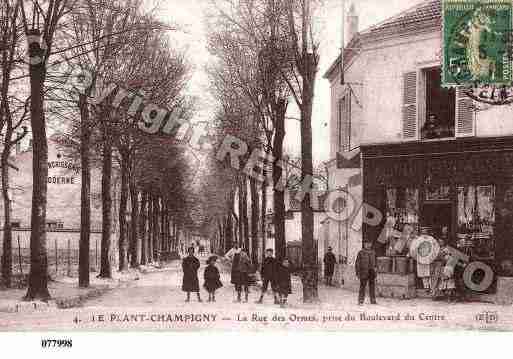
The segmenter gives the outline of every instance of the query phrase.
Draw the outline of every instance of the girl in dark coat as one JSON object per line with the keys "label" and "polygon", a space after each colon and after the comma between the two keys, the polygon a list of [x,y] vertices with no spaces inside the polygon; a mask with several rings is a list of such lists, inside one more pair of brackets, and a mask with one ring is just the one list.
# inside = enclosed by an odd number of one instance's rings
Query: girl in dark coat
{"label": "girl in dark coat", "polygon": [[190,292],[196,292],[197,294],[198,302],[202,302],[200,295],[199,288],[199,282],[197,274],[200,264],[199,260],[194,256],[194,248],[191,246],[188,250],[188,256],[184,258],[182,262],[183,276],[182,290],[187,293],[186,303],[190,301]]}
{"label": "girl in dark coat", "polygon": [[215,302],[215,291],[223,286],[220,280],[220,274],[218,269],[215,265],[217,258],[218,257],[212,256],[207,260],[207,266],[204,272],[204,287],[207,291],[209,293],[209,297],[208,302]]}
{"label": "girl in dark coat", "polygon": [[292,294],[290,262],[287,258],[284,258],[281,263],[278,267],[277,274],[277,282],[278,290],[280,297],[280,305],[282,308],[286,307],[288,294]]}

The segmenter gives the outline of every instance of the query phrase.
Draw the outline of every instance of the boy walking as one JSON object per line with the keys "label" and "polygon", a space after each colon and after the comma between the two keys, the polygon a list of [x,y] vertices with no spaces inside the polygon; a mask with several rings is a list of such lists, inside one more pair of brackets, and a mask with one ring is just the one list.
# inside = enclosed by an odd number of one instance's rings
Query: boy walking
{"label": "boy walking", "polygon": [[273,294],[274,298],[274,304],[280,304],[278,299],[277,292],[276,278],[277,274],[277,267],[278,263],[276,259],[274,258],[272,249],[267,249],[265,252],[265,257],[263,261],[261,269],[262,285],[262,289],[261,294],[259,300],[255,303],[262,304],[264,296],[267,291],[270,283]]}
{"label": "boy walking", "polygon": [[372,242],[368,240],[364,240],[364,248],[358,253],[355,265],[356,274],[360,281],[360,285],[358,301],[358,305],[363,305],[365,297],[365,293],[367,284],[368,282],[369,288],[369,292],[370,296],[371,304],[376,304],[375,291],[376,269],[376,256],[375,252],[372,248]]}

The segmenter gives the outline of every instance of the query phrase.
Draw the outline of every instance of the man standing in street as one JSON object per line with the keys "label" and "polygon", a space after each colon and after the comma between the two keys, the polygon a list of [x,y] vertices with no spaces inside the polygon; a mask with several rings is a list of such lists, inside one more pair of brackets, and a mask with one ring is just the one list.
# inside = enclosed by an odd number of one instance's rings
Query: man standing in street
{"label": "man standing in street", "polygon": [[328,247],[328,250],[324,257],[324,268],[325,282],[327,286],[332,286],[332,280],[334,272],[334,268],[336,263],[336,258],[332,251],[332,247]]}
{"label": "man standing in street", "polygon": [[367,283],[369,284],[369,288],[371,304],[376,304],[375,291],[376,269],[376,255],[374,249],[372,249],[372,242],[368,240],[364,240],[364,248],[358,253],[357,258],[355,264],[356,275],[360,281],[360,285],[358,301],[359,306],[364,304],[365,294]]}
{"label": "man standing in street", "polygon": [[274,299],[274,304],[280,304],[277,295],[277,287],[276,283],[277,269],[278,264],[276,259],[274,258],[272,249],[267,249],[265,252],[265,257],[262,264],[261,271],[262,285],[262,289],[261,294],[259,300],[255,303],[262,304],[264,296],[267,291],[269,284],[271,284],[271,289],[273,293]]}

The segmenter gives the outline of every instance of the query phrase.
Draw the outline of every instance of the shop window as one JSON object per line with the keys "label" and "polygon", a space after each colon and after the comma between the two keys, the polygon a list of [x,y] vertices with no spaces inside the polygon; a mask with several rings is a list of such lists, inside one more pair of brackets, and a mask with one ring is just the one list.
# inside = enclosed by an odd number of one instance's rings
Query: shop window
{"label": "shop window", "polygon": [[495,188],[493,185],[481,186],[476,186],[471,185],[457,187],[458,203],[458,221],[457,232],[458,246],[462,251],[471,256],[485,259],[494,257],[495,249],[494,233],[495,219]]}
{"label": "shop window", "polygon": [[441,69],[438,67],[427,69],[423,71],[424,88],[425,92],[425,106],[420,116],[421,128],[421,139],[432,139],[449,138],[455,136],[456,99],[456,93],[454,88],[443,88],[441,85]]}
{"label": "shop window", "polygon": [[387,251],[388,255],[400,254],[406,250],[407,241],[411,238],[396,238],[392,236],[392,228],[404,234],[409,232],[404,231],[405,226],[408,225],[414,231],[408,234],[415,235],[418,233],[419,225],[419,190],[416,188],[390,188],[386,190],[387,212],[387,222],[395,224],[393,227],[389,227],[387,235],[389,245],[388,246]]}
{"label": "shop window", "polygon": [[450,186],[444,185],[440,185],[442,186],[426,186],[425,193],[425,200],[428,201],[446,201],[450,200]]}

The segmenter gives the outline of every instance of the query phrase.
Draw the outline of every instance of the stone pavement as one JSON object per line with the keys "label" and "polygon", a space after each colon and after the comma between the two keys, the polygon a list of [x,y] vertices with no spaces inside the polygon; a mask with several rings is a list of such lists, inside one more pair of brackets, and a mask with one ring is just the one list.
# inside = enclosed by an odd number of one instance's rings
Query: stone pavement
{"label": "stone pavement", "polygon": [[[98,297],[84,301],[80,307],[68,309],[52,308],[46,311],[29,313],[0,313],[0,330],[16,331],[21,330],[87,330],[113,330],[117,331],[148,330],[182,331],[187,330],[320,330],[327,331],[354,330],[373,330],[385,331],[406,329],[413,330],[466,330],[470,329],[487,330],[513,330],[513,307],[482,303],[463,303],[451,304],[424,299],[403,300],[379,298],[377,305],[358,306],[355,292],[338,288],[319,286],[320,304],[303,304],[301,282],[298,277],[293,277],[293,293],[289,298],[289,305],[284,309],[274,305],[270,293],[266,296],[264,304],[256,304],[260,291],[252,286],[249,303],[234,303],[235,293],[233,287],[229,282],[230,276],[226,270],[222,274],[223,287],[216,294],[217,302],[206,303],[207,296],[203,288],[201,293],[203,302],[199,303],[193,295],[190,303],[184,303],[185,295],[181,290],[182,272],[178,261],[169,266],[156,272],[141,276],[140,280],[131,281],[124,286],[112,289]],[[201,258],[202,265],[199,274],[201,286],[205,258]]]}
{"label": "stone pavement", "polygon": [[58,277],[49,282],[48,287],[52,298],[49,302],[37,301],[23,301],[22,299],[27,292],[27,288],[19,289],[4,289],[0,290],[0,312],[13,313],[43,311],[55,308],[71,308],[79,306],[85,301],[102,295],[111,290],[125,286],[131,282],[140,279],[141,275],[169,270],[165,268],[175,268],[177,264],[170,263],[162,267],[153,265],[143,266],[136,270],[130,269],[121,273],[113,270],[112,279],[105,279],[97,278],[97,272],[90,272],[90,288],[78,288],[78,278],[66,277]]}

